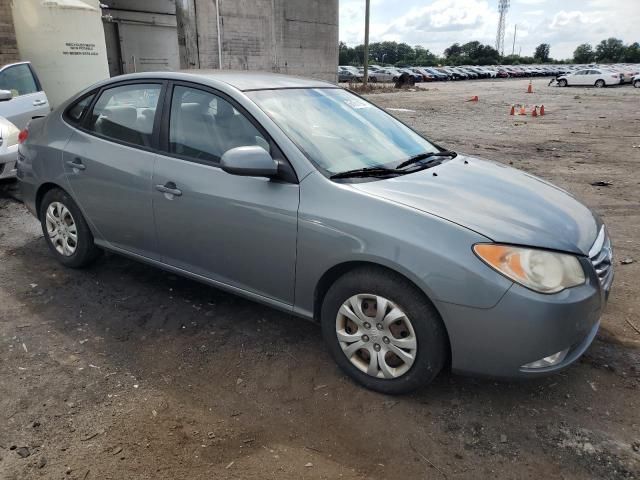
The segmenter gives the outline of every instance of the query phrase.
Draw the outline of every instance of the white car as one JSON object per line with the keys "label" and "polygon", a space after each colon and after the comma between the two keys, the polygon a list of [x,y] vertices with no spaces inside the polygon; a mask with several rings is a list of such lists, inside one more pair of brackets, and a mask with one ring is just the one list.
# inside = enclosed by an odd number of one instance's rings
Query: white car
{"label": "white car", "polygon": [[559,86],[563,87],[571,85],[589,86],[593,86],[600,88],[607,86],[618,85],[621,83],[621,74],[619,73],[603,69],[593,68],[584,68],[571,73],[560,76],[557,80]]}
{"label": "white car", "polygon": [[635,77],[634,75],[632,82],[634,87],[636,88],[640,88],[640,75],[636,75]]}
{"label": "white car", "polygon": [[14,178],[16,175],[16,165],[18,150],[18,138],[20,131],[13,123],[2,117],[0,117],[0,180],[10,178]]}
{"label": "white car", "polygon": [[51,109],[46,95],[31,64],[27,61],[0,66],[0,115],[8,120],[20,129],[25,128],[28,122],[34,117],[47,115]]}

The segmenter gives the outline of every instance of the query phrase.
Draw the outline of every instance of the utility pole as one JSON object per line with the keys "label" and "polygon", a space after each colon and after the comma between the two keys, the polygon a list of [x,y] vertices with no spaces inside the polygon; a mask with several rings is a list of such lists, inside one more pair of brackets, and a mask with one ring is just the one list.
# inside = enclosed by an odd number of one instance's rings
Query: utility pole
{"label": "utility pole", "polygon": [[363,77],[363,86],[367,87],[368,81],[368,67],[369,45],[369,30],[370,8],[370,0],[366,0],[365,15],[365,29],[364,52],[364,57],[363,66],[364,70]]}
{"label": "utility pole", "polygon": [[498,10],[499,12],[499,19],[496,38],[496,49],[502,57],[504,55],[504,43],[505,31],[506,15],[510,5],[510,0],[499,0]]}
{"label": "utility pole", "polygon": [[514,36],[513,40],[512,55],[516,54],[515,53],[516,33],[517,35],[517,23],[514,27]]}

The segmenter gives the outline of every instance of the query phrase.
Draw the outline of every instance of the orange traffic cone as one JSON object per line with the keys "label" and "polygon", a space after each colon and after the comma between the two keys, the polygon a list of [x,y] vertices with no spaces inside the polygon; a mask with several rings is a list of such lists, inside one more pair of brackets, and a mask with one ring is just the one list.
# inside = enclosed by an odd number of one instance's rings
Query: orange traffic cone
{"label": "orange traffic cone", "polygon": [[545,114],[545,109],[543,104],[540,108],[540,116],[544,116]]}
{"label": "orange traffic cone", "polygon": [[527,93],[529,93],[529,94],[533,93],[532,82],[530,79],[530,84],[529,82]]}
{"label": "orange traffic cone", "polygon": [[521,115],[526,116],[526,110],[524,105],[523,104],[520,108],[519,115]]}
{"label": "orange traffic cone", "polygon": [[534,106],[533,111],[532,109],[531,116],[533,117],[537,117],[538,115],[537,110],[537,106]]}
{"label": "orange traffic cone", "polygon": [[477,102],[479,101],[479,97],[477,95],[472,97],[466,102]]}
{"label": "orange traffic cone", "polygon": [[513,104],[511,107],[510,114],[511,116],[515,115],[515,107]]}

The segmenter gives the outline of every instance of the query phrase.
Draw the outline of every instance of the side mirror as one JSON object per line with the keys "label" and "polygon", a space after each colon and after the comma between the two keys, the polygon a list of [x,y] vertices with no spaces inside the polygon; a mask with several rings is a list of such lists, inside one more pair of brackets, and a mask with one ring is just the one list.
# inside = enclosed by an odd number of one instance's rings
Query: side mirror
{"label": "side mirror", "polygon": [[259,146],[245,146],[231,149],[224,153],[221,159],[220,163],[222,170],[230,174],[244,176],[274,177],[278,172],[278,167],[277,163],[265,149]]}
{"label": "side mirror", "polygon": [[11,91],[7,90],[0,90],[0,102],[8,101],[12,99],[13,97],[13,95]]}

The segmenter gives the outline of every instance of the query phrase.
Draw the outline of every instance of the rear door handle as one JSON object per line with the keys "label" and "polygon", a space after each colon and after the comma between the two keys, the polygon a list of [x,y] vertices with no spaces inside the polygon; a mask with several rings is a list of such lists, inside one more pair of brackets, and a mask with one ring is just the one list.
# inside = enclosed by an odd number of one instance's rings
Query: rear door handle
{"label": "rear door handle", "polygon": [[182,191],[177,188],[175,183],[173,182],[168,182],[164,185],[156,185],[156,189],[161,192],[164,193],[170,194],[176,196],[180,196],[182,195]]}
{"label": "rear door handle", "polygon": [[83,164],[81,159],[77,157],[74,160],[66,162],[66,165],[72,168],[79,170],[85,170],[86,166]]}
{"label": "rear door handle", "polygon": [[47,104],[47,101],[43,100],[36,100],[33,102],[33,106],[42,106]]}

